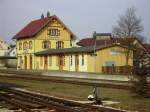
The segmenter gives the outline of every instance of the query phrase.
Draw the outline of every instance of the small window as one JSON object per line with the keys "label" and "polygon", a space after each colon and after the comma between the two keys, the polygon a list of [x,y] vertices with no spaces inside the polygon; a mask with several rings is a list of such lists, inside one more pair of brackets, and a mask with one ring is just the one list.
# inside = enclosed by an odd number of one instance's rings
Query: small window
{"label": "small window", "polygon": [[59,41],[57,42],[56,43],[56,47],[57,49],[64,48],[64,42],[63,41]]}
{"label": "small window", "polygon": [[22,50],[22,44],[23,43],[19,42],[19,50]]}
{"label": "small window", "polygon": [[45,49],[50,48],[50,42],[48,41],[44,41],[42,44],[42,48]]}
{"label": "small window", "polygon": [[60,30],[56,29],[49,29],[48,31],[48,35],[51,36],[60,36]]}
{"label": "small window", "polygon": [[113,61],[106,61],[105,64],[105,66],[114,66],[115,64],[115,62]]}
{"label": "small window", "polygon": [[29,41],[29,49],[32,49],[32,41]]}
{"label": "small window", "polygon": [[82,67],[84,64],[84,54],[82,54]]}

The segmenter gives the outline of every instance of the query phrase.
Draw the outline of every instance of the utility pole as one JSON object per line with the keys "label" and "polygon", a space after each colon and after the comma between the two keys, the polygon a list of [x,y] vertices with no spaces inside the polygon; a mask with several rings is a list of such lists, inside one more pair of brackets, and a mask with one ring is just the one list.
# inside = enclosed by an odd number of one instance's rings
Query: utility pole
{"label": "utility pole", "polygon": [[94,70],[96,74],[96,30],[93,34],[94,42]]}
{"label": "utility pole", "polygon": [[[96,74],[96,55],[97,57],[96,50],[96,44],[97,46],[96,42],[97,44],[96,39],[96,30],[93,34],[94,42],[94,70]],[[97,86],[94,86],[93,92],[96,105],[97,104],[102,104],[102,102],[100,98],[98,96],[98,91]]]}

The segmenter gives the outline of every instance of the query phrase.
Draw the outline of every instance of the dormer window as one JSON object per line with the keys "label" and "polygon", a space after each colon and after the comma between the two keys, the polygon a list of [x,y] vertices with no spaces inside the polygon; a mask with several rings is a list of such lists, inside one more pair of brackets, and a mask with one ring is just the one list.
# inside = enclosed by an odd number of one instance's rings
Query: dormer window
{"label": "dormer window", "polygon": [[43,41],[42,46],[43,50],[44,49],[50,48],[50,42],[48,41]]}
{"label": "dormer window", "polygon": [[60,30],[56,29],[49,29],[48,31],[48,35],[51,36],[60,36]]}

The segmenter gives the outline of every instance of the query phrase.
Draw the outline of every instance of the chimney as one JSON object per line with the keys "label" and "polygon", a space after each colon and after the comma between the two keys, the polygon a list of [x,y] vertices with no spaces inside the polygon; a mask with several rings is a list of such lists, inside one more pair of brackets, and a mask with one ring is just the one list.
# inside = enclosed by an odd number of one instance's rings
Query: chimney
{"label": "chimney", "polygon": [[50,17],[50,12],[48,10],[47,15],[47,17]]}
{"label": "chimney", "polygon": [[44,19],[44,14],[42,14],[41,17],[41,19]]}

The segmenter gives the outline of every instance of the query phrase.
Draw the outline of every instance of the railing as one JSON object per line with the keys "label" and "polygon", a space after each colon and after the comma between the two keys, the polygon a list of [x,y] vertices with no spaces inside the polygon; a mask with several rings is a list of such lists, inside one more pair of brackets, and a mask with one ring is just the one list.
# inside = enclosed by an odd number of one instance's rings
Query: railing
{"label": "railing", "polygon": [[128,75],[132,74],[132,71],[133,67],[131,66],[103,66],[102,68],[102,72],[108,74],[123,74]]}

